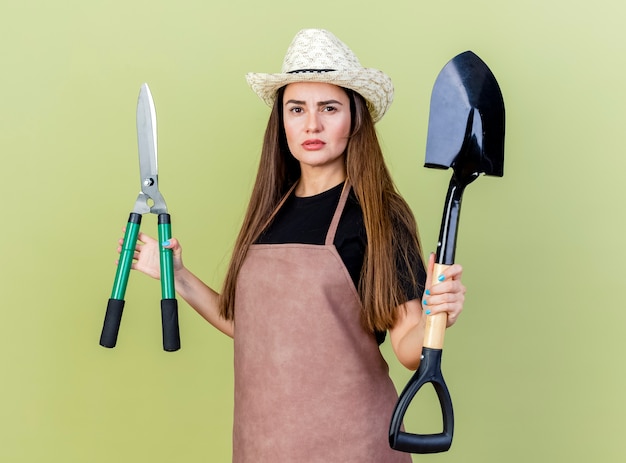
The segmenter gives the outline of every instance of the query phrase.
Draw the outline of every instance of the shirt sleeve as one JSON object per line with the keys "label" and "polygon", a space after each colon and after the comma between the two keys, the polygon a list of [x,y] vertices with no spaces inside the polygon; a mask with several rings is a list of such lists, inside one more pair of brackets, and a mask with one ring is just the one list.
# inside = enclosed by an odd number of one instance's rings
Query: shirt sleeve
{"label": "shirt sleeve", "polygon": [[419,249],[411,248],[406,259],[401,256],[397,256],[396,263],[399,281],[405,296],[405,302],[415,299],[421,299],[424,293],[426,278],[426,270]]}

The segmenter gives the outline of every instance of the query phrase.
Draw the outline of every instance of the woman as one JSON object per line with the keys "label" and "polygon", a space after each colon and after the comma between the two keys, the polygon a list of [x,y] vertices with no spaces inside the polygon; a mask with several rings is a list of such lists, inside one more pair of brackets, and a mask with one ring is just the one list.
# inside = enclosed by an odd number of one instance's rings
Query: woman
{"label": "woman", "polygon": [[[235,393],[233,452],[234,462],[411,462],[410,455],[392,450],[388,444],[389,421],[398,396],[378,347],[388,330],[395,355],[410,370],[419,366],[426,315],[447,312],[449,325],[453,324],[462,310],[465,288],[460,280],[462,272],[460,265],[450,266],[436,285],[431,285],[433,257],[424,269],[415,221],[407,204],[396,191],[383,159],[373,124],[383,116],[393,99],[393,85],[383,72],[362,67],[350,49],[327,30],[310,29],[299,32],[288,49],[280,74],[247,74],[248,84],[272,109],[264,139],[258,174],[221,294],[206,286],[183,265],[181,244],[175,239],[163,244],[174,252],[176,291],[211,324],[234,339]],[[132,267],[158,279],[158,242],[141,233]]]}

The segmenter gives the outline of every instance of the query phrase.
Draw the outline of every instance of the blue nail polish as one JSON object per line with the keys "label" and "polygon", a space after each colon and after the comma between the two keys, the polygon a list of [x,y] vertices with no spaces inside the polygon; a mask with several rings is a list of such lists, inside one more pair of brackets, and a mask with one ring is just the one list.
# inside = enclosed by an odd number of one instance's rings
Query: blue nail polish
{"label": "blue nail polish", "polygon": [[438,281],[441,282],[445,280],[445,276],[442,274],[438,276]]}
{"label": "blue nail polish", "polygon": [[425,313],[426,315],[430,315],[431,311],[430,310],[426,310]]}
{"label": "blue nail polish", "polygon": [[423,305],[428,305],[427,299],[426,301],[425,299],[422,301]]}
{"label": "blue nail polish", "polygon": [[425,289],[425,294],[428,295],[432,294],[429,292],[431,291],[427,289],[426,291]]}
{"label": "blue nail polish", "polygon": [[170,242],[171,241],[167,240],[162,242],[162,246],[169,246],[170,244]]}

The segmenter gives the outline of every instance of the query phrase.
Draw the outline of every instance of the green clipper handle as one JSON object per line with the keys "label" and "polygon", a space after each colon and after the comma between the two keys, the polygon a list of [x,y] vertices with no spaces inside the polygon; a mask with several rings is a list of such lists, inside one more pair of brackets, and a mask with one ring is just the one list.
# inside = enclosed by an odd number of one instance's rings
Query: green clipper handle
{"label": "green clipper handle", "polygon": [[178,307],[175,295],[173,260],[172,250],[163,247],[161,244],[171,238],[171,225],[170,214],[163,213],[158,215],[158,231],[160,251],[160,262],[162,299],[161,305],[163,345],[164,350],[170,352],[180,349],[180,338],[178,316]]}
{"label": "green clipper handle", "polygon": [[111,297],[108,302],[105,318],[100,340],[100,345],[106,347],[111,348],[115,347],[118,335],[122,315],[125,302],[124,297],[132,264],[142,216],[136,213],[131,213],[129,217],[124,237],[118,265],[113,286]]}

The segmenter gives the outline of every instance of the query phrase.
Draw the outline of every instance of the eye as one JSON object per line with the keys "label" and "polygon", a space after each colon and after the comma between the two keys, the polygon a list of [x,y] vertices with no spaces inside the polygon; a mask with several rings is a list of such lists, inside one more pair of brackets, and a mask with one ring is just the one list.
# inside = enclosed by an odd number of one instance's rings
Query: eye
{"label": "eye", "polygon": [[296,106],[289,108],[289,112],[296,114],[299,114],[303,112],[303,108]]}
{"label": "eye", "polygon": [[325,112],[333,112],[337,110],[337,108],[335,106],[329,105],[328,106],[324,106],[322,111]]}

